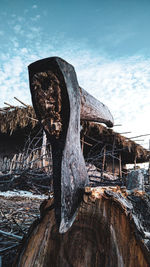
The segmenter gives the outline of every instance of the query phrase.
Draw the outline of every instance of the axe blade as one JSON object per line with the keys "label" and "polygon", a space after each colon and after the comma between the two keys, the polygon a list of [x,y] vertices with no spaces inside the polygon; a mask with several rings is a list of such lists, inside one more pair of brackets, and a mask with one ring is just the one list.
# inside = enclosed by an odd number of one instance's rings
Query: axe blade
{"label": "axe blade", "polygon": [[48,139],[51,143],[52,147],[53,169],[54,200],[55,202],[55,212],[56,220],[59,226],[59,232],[62,233],[66,232],[72,224],[75,218],[77,210],[82,199],[83,191],[84,187],[88,184],[88,176],[80,144],[80,91],[75,71],[72,65],[71,65],[62,59],[57,57],[50,58],[44,59],[33,63],[28,67],[29,71],[30,88],[32,97],[33,106],[38,119],[42,125],[46,133]]}

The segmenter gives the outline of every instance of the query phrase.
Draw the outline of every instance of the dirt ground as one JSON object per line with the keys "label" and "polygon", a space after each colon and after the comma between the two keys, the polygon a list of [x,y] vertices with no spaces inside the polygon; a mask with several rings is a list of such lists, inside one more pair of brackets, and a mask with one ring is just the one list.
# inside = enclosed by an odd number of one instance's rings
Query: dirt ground
{"label": "dirt ground", "polygon": [[[0,262],[0,266],[4,267],[6,266],[10,267],[11,266],[13,261],[19,244],[20,244],[21,240],[23,237],[27,232],[30,226],[35,219],[39,218],[40,214],[39,208],[41,203],[43,202],[43,199],[39,199],[20,197],[6,197],[0,196]],[[8,232],[8,235],[4,234]]]}

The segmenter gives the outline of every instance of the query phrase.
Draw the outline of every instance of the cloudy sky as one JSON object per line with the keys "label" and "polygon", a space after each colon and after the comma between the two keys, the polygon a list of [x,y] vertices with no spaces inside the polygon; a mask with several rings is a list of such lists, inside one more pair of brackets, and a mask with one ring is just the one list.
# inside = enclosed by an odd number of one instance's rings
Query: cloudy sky
{"label": "cloudy sky", "polygon": [[[115,119],[115,124],[123,125],[119,127],[114,127],[114,130],[120,132],[132,132],[126,136],[131,137],[138,135],[150,133],[150,125],[149,121],[150,111],[150,38],[149,30],[150,26],[150,0],[144,0],[59,0],[55,1],[49,0],[0,0],[0,90],[1,94],[0,99],[0,106],[3,107],[5,102],[16,105],[19,104],[13,99],[14,95],[27,104],[31,103],[28,80],[27,66],[36,60],[52,56],[60,56],[70,63],[73,64],[76,70],[80,86],[82,87],[109,107]],[[139,143],[148,148],[148,143],[150,136],[139,138]]]}

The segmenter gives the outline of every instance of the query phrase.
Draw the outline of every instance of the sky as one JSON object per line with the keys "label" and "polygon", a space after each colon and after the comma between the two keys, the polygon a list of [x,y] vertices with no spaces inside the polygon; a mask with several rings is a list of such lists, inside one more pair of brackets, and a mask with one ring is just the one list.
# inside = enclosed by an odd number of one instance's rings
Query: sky
{"label": "sky", "polygon": [[[24,1],[20,0],[0,0],[0,107],[5,106],[4,102],[14,105],[20,104],[13,97],[17,97],[27,104],[31,104],[28,75],[28,65],[33,62],[40,59],[53,56],[58,56],[64,59],[74,66],[77,74],[79,84],[82,87],[106,105],[108,106],[114,118],[115,125],[120,124],[123,126],[115,126],[114,130],[120,133],[129,132],[126,137],[133,137],[145,134],[150,134],[150,125],[149,121],[150,113],[150,36],[149,32],[150,24],[150,0],[78,0],[74,1],[70,0],[28,0]],[[134,139],[148,149],[150,136]]]}

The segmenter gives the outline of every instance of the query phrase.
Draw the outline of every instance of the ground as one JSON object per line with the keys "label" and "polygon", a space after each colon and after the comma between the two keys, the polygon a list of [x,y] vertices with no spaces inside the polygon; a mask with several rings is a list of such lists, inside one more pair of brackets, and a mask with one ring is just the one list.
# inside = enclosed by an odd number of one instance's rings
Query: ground
{"label": "ground", "polygon": [[[27,232],[30,226],[35,219],[39,218],[40,214],[39,208],[41,203],[43,199],[30,198],[20,197],[8,197],[0,196],[0,231],[2,231],[10,233],[10,236],[5,236],[4,234],[0,233],[0,256],[3,266],[2,264],[3,267],[7,266],[10,267],[16,253],[17,248],[21,241],[21,239]],[[12,233],[15,236],[11,236]]]}

